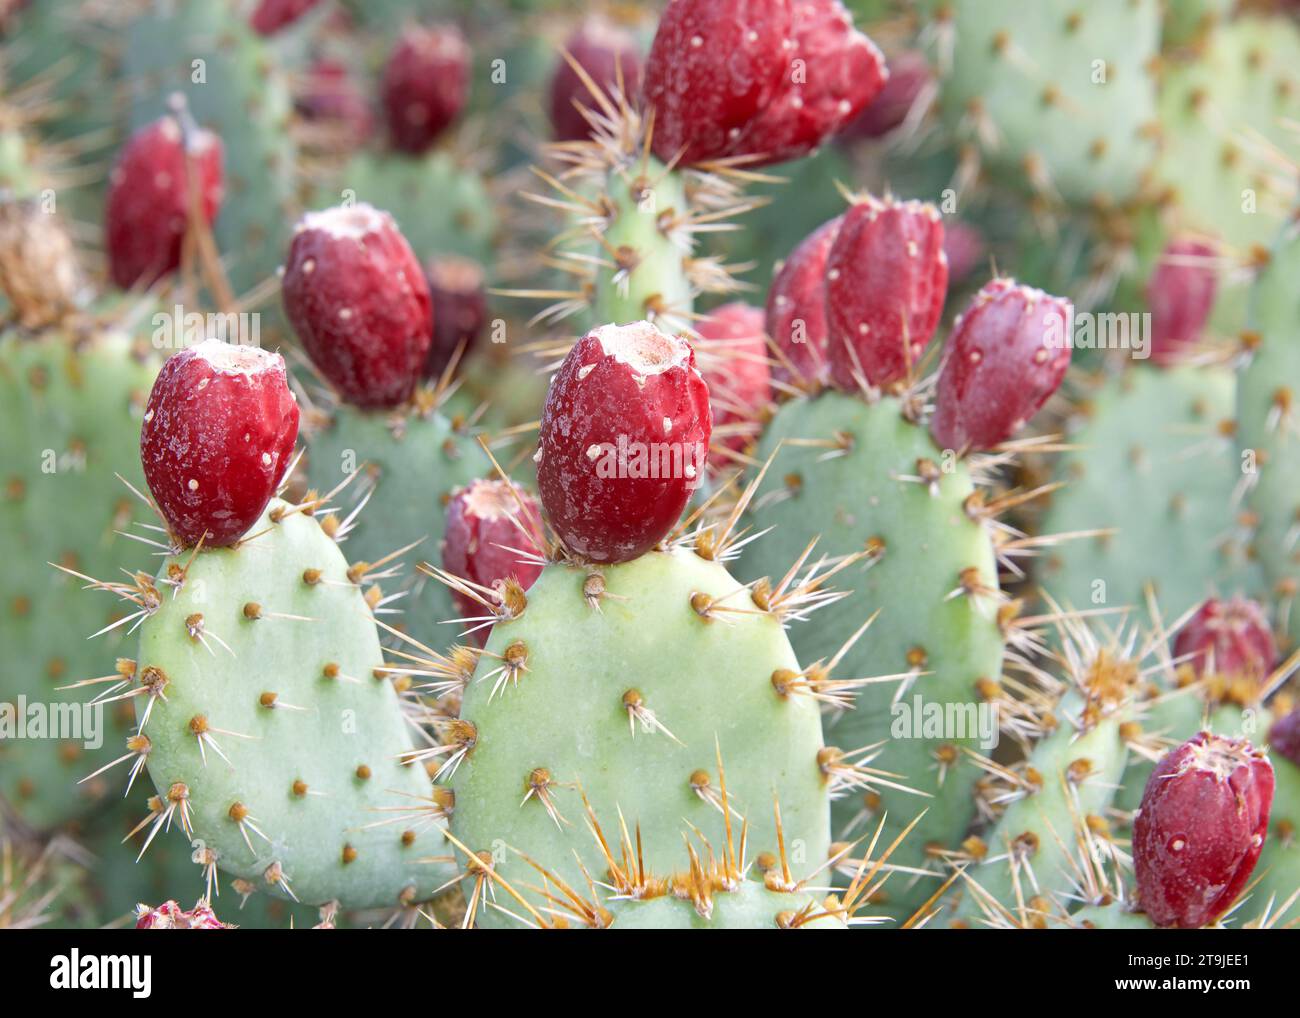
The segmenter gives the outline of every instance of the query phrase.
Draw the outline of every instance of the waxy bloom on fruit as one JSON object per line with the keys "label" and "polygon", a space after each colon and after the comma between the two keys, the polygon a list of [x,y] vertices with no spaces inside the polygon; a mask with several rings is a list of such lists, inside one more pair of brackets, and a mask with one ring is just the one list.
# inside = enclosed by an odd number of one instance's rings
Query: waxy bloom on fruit
{"label": "waxy bloom on fruit", "polygon": [[573,555],[596,562],[626,562],[651,549],[673,529],[705,469],[712,426],[708,388],[695,366],[695,352],[685,340],[663,333],[648,322],[601,326],[577,341],[552,380],[542,416],[537,460],[539,493],[549,524]]}

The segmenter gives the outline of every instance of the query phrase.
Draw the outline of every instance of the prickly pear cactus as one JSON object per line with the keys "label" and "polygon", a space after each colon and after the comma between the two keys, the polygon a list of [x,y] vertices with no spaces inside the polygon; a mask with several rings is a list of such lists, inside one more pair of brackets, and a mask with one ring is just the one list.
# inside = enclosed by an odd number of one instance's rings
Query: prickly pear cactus
{"label": "prickly pear cactus", "polygon": [[594,874],[603,870],[603,857],[583,826],[583,793],[601,818],[620,817],[638,832],[647,867],[664,873],[680,860],[684,823],[714,844],[723,844],[725,824],[716,759],[722,755],[730,810],[751,817],[749,844],[754,852],[778,852],[771,803],[778,799],[793,873],[803,878],[826,862],[829,845],[827,804],[838,764],[823,749],[818,703],[795,688],[800,668],[777,616],[759,607],[721,564],[685,548],[650,552],[622,565],[586,568],[551,563],[528,590],[526,608],[515,618],[497,623],[464,697],[461,718],[450,730],[445,767],[457,796],[452,831],[469,850],[492,852],[499,873],[521,883],[531,867],[505,849],[518,849],[574,886],[586,887],[579,862]]}
{"label": "prickly pear cactus", "polygon": [[[1266,905],[1285,919],[1293,918],[1300,910],[1300,898],[1295,897],[1300,890],[1300,767],[1274,751],[1270,756],[1276,781],[1268,834],[1256,868],[1258,882],[1250,893],[1254,912],[1262,912]],[[1282,910],[1290,902],[1290,909]]]}
{"label": "prickly pear cactus", "polygon": [[336,900],[344,908],[410,905],[445,883],[451,870],[436,860],[447,855],[433,809],[433,790],[424,769],[408,756],[414,747],[357,575],[314,517],[277,499],[238,547],[185,553],[165,559],[156,583],[166,593],[142,625],[134,691],[146,763],[158,795],[148,824],[152,835],[174,826],[212,851],[216,866],[277,896],[317,905]]}
{"label": "prickly pear cactus", "polygon": [[[931,844],[951,845],[960,840],[975,812],[971,792],[979,771],[961,751],[978,743],[975,730],[964,739],[922,738],[917,698],[933,709],[980,702],[979,682],[1001,679],[1005,621],[993,541],[979,510],[977,490],[966,466],[956,461],[944,469],[944,456],[924,429],[909,420],[904,403],[889,397],[870,405],[853,396],[828,392],[813,399],[792,401],[779,408],[756,452],[760,461],[778,453],[754,502],[753,525],[759,529],[774,528],[740,564],[743,578],[781,577],[785,562],[817,538],[816,555],[868,554],[841,575],[853,594],[820,610],[813,624],[793,630],[790,637],[801,662],[831,658],[876,610],[880,615],[844,656],[841,666],[850,676],[899,675],[899,682],[867,685],[859,691],[854,708],[828,720],[827,741],[850,750],[887,741],[880,765],[918,795],[890,787],[842,798],[835,806],[836,835],[859,830],[863,820],[888,812],[887,833],[896,833],[922,808],[929,810],[896,857],[900,865],[925,866]],[[906,890],[901,883],[889,889],[899,910],[926,900],[939,882],[922,880]],[[896,702],[918,721],[896,735]]]}

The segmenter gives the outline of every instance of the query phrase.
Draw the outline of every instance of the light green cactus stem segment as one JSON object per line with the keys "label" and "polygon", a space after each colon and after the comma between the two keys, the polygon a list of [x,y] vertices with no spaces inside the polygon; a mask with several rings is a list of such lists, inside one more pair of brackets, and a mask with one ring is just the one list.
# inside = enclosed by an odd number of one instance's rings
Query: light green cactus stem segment
{"label": "light green cactus stem segment", "polygon": [[1300,473],[1300,358],[1300,292],[1294,282],[1300,275],[1300,231],[1290,225],[1253,290],[1250,321],[1260,343],[1248,367],[1240,376],[1238,392],[1238,435],[1242,450],[1252,450],[1257,474],[1246,498],[1258,521],[1253,545],[1265,578],[1261,594],[1277,603],[1278,611],[1289,616],[1275,619],[1279,632],[1295,634],[1300,617],[1291,594],[1300,580],[1300,489],[1295,482]]}
{"label": "light green cactus stem segment", "polygon": [[[121,568],[138,561],[137,545],[114,536],[114,531],[130,529],[133,520],[152,520],[151,514],[114,475],[120,474],[143,490],[139,469],[139,426],[158,363],[152,352],[118,331],[89,331],[80,338],[56,329],[33,337],[11,330],[0,336],[0,562],[0,642],[7,663],[0,671],[0,702],[27,707],[26,738],[0,737],[0,792],[29,824],[43,829],[77,816],[116,788],[111,777],[78,785],[78,781],[119,755],[125,730],[113,705],[83,713],[84,691],[59,691],[56,687],[112,673],[115,656],[132,654],[119,629],[90,641],[88,637],[126,614],[121,603],[78,591],[83,583],[47,565],[55,562],[102,579],[122,579]],[[47,718],[44,735],[52,735],[55,724],[66,738],[37,737],[33,708]],[[93,734],[104,739],[99,749],[85,748]]]}
{"label": "light green cactus stem segment", "polygon": [[711,900],[711,912],[703,916],[691,900],[668,894],[646,900],[610,899],[603,904],[612,917],[612,929],[723,930],[754,929],[781,929],[781,918],[806,912],[819,917],[797,927],[801,929],[847,929],[846,924],[839,917],[821,914],[824,910],[811,894],[771,892],[760,881],[745,879],[730,889],[715,892]]}
{"label": "light green cactus stem segment", "polygon": [[1260,881],[1252,891],[1246,914],[1250,916],[1262,914],[1271,901],[1271,915],[1281,914],[1283,924],[1300,916],[1300,897],[1296,898],[1285,913],[1280,911],[1300,889],[1300,768],[1276,752],[1270,755],[1275,777],[1275,787],[1267,837],[1252,878]]}
{"label": "light green cactus stem segment", "polygon": [[606,180],[604,200],[610,215],[599,245],[592,244],[592,254],[604,263],[597,271],[590,315],[592,324],[625,324],[654,317],[660,309],[689,322],[694,292],[687,271],[688,250],[672,237],[671,223],[687,214],[689,205],[682,179],[652,158],[643,158],[628,166],[612,170]]}
{"label": "light green cactus stem segment", "polygon": [[[819,539],[814,555],[840,556],[863,551],[873,539],[883,541],[884,553],[871,564],[855,565],[829,581],[832,589],[852,589],[852,596],[818,609],[810,624],[792,628],[791,638],[801,662],[829,659],[877,609],[881,614],[843,660],[838,671],[853,678],[915,671],[927,673],[905,683],[868,684],[859,691],[855,709],[844,713],[827,728],[827,742],[849,751],[887,740],[875,766],[902,776],[901,783],[932,796],[925,798],[882,787],[880,809],[889,812],[884,839],[895,837],[923,808],[929,811],[892,857],[903,866],[930,866],[927,845],[956,846],[975,814],[971,794],[979,769],[962,754],[942,770],[935,754],[964,746],[977,749],[977,681],[1001,677],[1003,646],[993,597],[958,594],[964,570],[974,570],[985,587],[997,588],[997,566],[989,534],[965,513],[963,503],[975,491],[964,464],[939,475],[934,491],[915,480],[922,460],[938,465],[943,458],[926,431],[904,418],[900,402],[888,398],[871,405],[851,396],[827,392],[815,399],[791,401],[780,408],[760,442],[757,458],[766,461],[786,439],[848,440],[847,452],[829,457],[825,446],[787,445],[781,448],[756,499],[752,523],[756,529],[773,528],[740,562],[741,578],[780,577],[814,537]],[[904,916],[932,895],[939,883],[922,879],[908,888],[901,880],[888,889],[891,913]],[[863,796],[858,792],[836,804],[836,836],[873,830],[875,820],[863,815]],[[923,726],[928,711],[955,712],[972,726],[933,737]],[[893,714],[894,698],[907,708],[905,717]],[[896,722],[906,725],[900,737],[893,732]]]}
{"label": "light green cactus stem segment", "polygon": [[1071,914],[1067,920],[1052,924],[1061,928],[1152,930],[1159,929],[1144,913],[1130,911],[1124,904],[1117,902],[1104,905],[1088,905]]}
{"label": "light green cactus stem segment", "polygon": [[442,623],[460,617],[445,586],[415,568],[423,561],[441,567],[441,544],[445,523],[445,505],[452,492],[475,478],[491,476],[492,465],[475,438],[459,431],[439,412],[391,415],[341,406],[329,425],[309,436],[308,475],[311,486],[323,494],[335,489],[353,470],[363,471],[333,502],[343,517],[370,494],[343,546],[352,562],[374,562],[413,542],[422,542],[400,558],[402,577],[381,582],[385,592],[410,591],[394,605],[404,613],[396,618],[400,628],[425,645],[440,650],[456,642],[462,627]]}
{"label": "light green cactus stem segment", "polygon": [[[1120,726],[1132,716],[1122,705],[1084,730],[1079,727],[1085,706],[1084,698],[1071,691],[1058,708],[1059,727],[1034,747],[1027,764],[1042,780],[1041,786],[1009,804],[994,826],[982,836],[988,847],[988,858],[968,870],[968,876],[1004,908],[1015,909],[1017,901],[1040,895],[1052,900],[1063,900],[1072,893],[1077,876],[1078,826],[1092,816],[1103,817],[1113,799],[1125,767],[1127,749],[1120,735]],[[976,922],[984,913],[979,904],[984,896],[966,891],[955,914]]]}
{"label": "light green cactus stem segment", "polygon": [[451,153],[435,151],[418,159],[396,155],[357,154],[340,172],[332,185],[317,192],[316,203],[321,206],[336,205],[342,202],[365,202],[391,213],[421,263],[436,255],[457,255],[475,260],[486,267],[492,262],[493,238],[497,225],[495,210],[484,181],[478,172],[457,164]]}
{"label": "light green cactus stem segment", "polygon": [[[682,830],[694,828],[719,851],[727,844],[722,813],[690,784],[696,771],[706,772],[713,797],[721,792],[717,761],[720,752],[733,819],[749,818],[748,853],[777,852],[773,798],[779,801],[786,846],[794,878],[807,877],[826,861],[829,849],[828,788],[817,759],[822,742],[818,704],[804,696],[780,697],[771,682],[775,670],[800,668],[778,619],[760,612],[724,567],[686,550],[649,553],[631,562],[599,569],[607,591],[594,609],[584,596],[587,570],[564,564],[549,565],[530,589],[522,617],[495,625],[484,656],[464,695],[462,717],[476,727],[476,743],[455,772],[453,832],[470,850],[494,852],[498,872],[515,885],[538,883],[535,871],[508,849],[521,851],[577,888],[587,887],[577,859],[593,874],[604,874],[606,864],[585,824],[580,787],[615,845],[620,812],[632,834],[639,826],[647,871],[667,874],[682,863]],[[503,654],[517,643],[527,652],[526,670],[494,693]],[[544,791],[563,821],[552,819],[541,796],[524,799],[532,775],[543,767],[553,783]],[[632,690],[661,728],[633,724],[624,698]],[[738,611],[704,618],[691,605],[697,592]],[[483,921],[501,922],[490,909]]]}
{"label": "light green cactus stem segment", "polygon": [[[270,514],[290,507],[274,499],[244,545],[167,558],[160,573],[190,563],[185,581],[142,626],[138,658],[143,681],[158,668],[167,679],[165,702],[157,699],[143,730],[153,744],[148,759],[149,775],[164,798],[180,782],[186,787],[194,837],[218,854],[218,865],[230,875],[259,883],[269,892],[283,897],[284,887],[266,882],[267,869],[277,863],[295,897],[306,905],[338,900],[344,908],[396,906],[405,894],[423,900],[448,878],[449,866],[429,862],[449,854],[439,828],[414,817],[410,822],[383,824],[388,806],[417,810],[433,793],[424,767],[399,760],[413,745],[392,681],[373,676],[383,662],[378,633],[360,589],[347,580],[348,561],[314,518],[296,512],[275,522]],[[192,728],[205,719],[213,741],[202,747]],[[243,832],[230,811],[248,810]],[[320,582],[309,583],[303,573],[320,569]],[[137,715],[143,717],[147,699],[136,698]],[[274,694],[277,707],[264,706],[264,694]],[[200,625],[207,643],[189,635]],[[247,618],[252,603],[262,617]]]}
{"label": "light green cactus stem segment", "polygon": [[216,132],[224,143],[225,196],[213,231],[227,263],[231,286],[241,295],[275,274],[286,247],[289,225],[296,219],[295,148],[289,128],[291,100],[285,78],[264,41],[248,25],[236,6],[228,3],[166,3],[148,7],[126,27],[121,73],[130,84],[131,126],[136,128],[166,114],[168,95],[181,90],[197,123]]}
{"label": "light green cactus stem segment", "polygon": [[1224,428],[1233,417],[1233,377],[1227,369],[1187,366],[1164,369],[1143,364],[1104,384],[1092,399],[1086,423],[1067,437],[1076,448],[1063,456],[1057,476],[1066,486],[1054,494],[1041,528],[1044,534],[1112,533],[1064,540],[1046,552],[1041,576],[1044,587],[1066,608],[1129,607],[1145,619],[1147,606],[1146,586],[1152,586],[1161,616],[1168,622],[1216,591],[1227,594],[1252,585],[1253,567],[1234,522],[1232,491],[1242,478],[1236,451]]}
{"label": "light green cactus stem segment", "polygon": [[1162,84],[1159,109],[1162,143],[1156,170],[1159,180],[1175,192],[1180,224],[1184,229],[1204,231],[1236,249],[1272,242],[1278,223],[1293,207],[1298,193],[1294,175],[1276,170],[1288,160],[1300,160],[1300,138],[1282,126],[1293,115],[1300,90],[1300,29],[1288,18],[1238,18],[1210,34],[1207,47],[1196,60],[1170,64]]}
{"label": "light green cactus stem segment", "polygon": [[1101,4],[1025,4],[1017,0],[957,0],[949,4],[953,20],[941,36],[953,40],[951,67],[942,81],[940,103],[947,125],[979,144],[983,157],[1016,181],[1075,204],[1104,200],[1120,202],[1132,197],[1157,149],[1148,127],[1155,119],[1155,86],[1148,66],[1159,48],[1160,15],[1157,0],[1110,0]]}

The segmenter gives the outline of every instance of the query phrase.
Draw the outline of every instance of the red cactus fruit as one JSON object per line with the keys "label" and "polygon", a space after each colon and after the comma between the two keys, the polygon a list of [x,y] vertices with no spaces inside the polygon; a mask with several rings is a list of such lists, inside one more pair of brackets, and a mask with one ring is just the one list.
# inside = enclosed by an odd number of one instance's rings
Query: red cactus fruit
{"label": "red cactus fruit", "polygon": [[[699,366],[708,388],[713,419],[713,435],[718,445],[737,451],[743,450],[755,436],[753,432],[761,410],[771,399],[771,372],[764,331],[765,316],[762,310],[740,302],[733,302],[717,308],[697,325]],[[725,459],[719,466],[733,465]]]}
{"label": "red cactus fruit", "polygon": [[[631,100],[640,94],[642,60],[639,46],[631,33],[598,15],[590,15],[566,39],[565,48],[570,56],[608,96],[621,84],[622,94]],[[583,140],[591,135],[591,125],[578,107],[599,111],[597,101],[570,62],[562,58],[557,65],[550,84],[549,112],[555,138],[560,141]]]}
{"label": "red cactus fruit", "polygon": [[215,221],[223,196],[223,149],[220,139],[210,131],[198,129],[169,114],[137,130],[122,149],[110,175],[105,207],[105,246],[112,281],[119,287],[148,286],[178,268],[181,259],[182,243],[190,219],[190,196],[187,155],[192,163],[202,218],[209,226]]}
{"label": "red cactus fruit", "polygon": [[471,53],[463,35],[452,25],[409,26],[403,31],[386,64],[381,85],[381,101],[394,148],[412,155],[422,154],[459,115],[465,106],[469,87]]}
{"label": "red cactus fruit", "polygon": [[1060,386],[1070,362],[1069,330],[1074,310],[1070,302],[1002,277],[985,285],[957,321],[947,342],[946,355],[940,373],[931,432],[940,447],[955,450],[988,449],[1012,437]]}
{"label": "red cactus fruit", "polygon": [[882,88],[858,116],[847,124],[841,132],[841,136],[853,139],[880,138],[899,127],[922,99],[923,94],[934,89],[934,77],[925,54],[916,50],[906,50],[896,54],[887,63],[888,74]]}
{"label": "red cactus fruit", "polygon": [[1213,308],[1217,289],[1216,249],[1208,243],[1194,239],[1180,239],[1168,243],[1147,285],[1147,298],[1152,318],[1151,357],[1158,363],[1170,363],[1184,357],[1197,342]]}
{"label": "red cactus fruit", "polygon": [[914,201],[879,200],[869,196],[855,203],[844,215],[827,260],[826,280],[829,365],[834,383],[847,390],[857,389],[859,374],[873,387],[887,387],[908,377],[938,324],[947,289],[947,259],[943,249],[944,230],[939,212],[931,205]]}
{"label": "red cactus fruit", "polygon": [[460,347],[466,352],[473,348],[485,329],[488,318],[487,297],[482,267],[474,261],[454,256],[439,256],[426,261],[426,275],[433,308],[433,337],[425,367],[425,377],[439,377]]}
{"label": "red cactus fruit", "polygon": [[800,158],[809,154],[867,107],[879,94],[888,76],[883,55],[868,37],[854,28],[852,17],[838,0],[793,0],[794,51],[782,59],[778,91],[770,102],[762,106],[729,149],[729,154],[760,156],[748,165],[759,165]]}
{"label": "red cactus fruit", "polygon": [[601,326],[577,341],[552,380],[542,416],[537,457],[539,494],[550,525],[573,555],[596,562],[623,562],[647,552],[673,528],[705,469],[712,425],[707,386],[695,366],[695,352],[685,340],[667,335],[648,322]]}
{"label": "red cactus fruit", "polygon": [[726,156],[751,120],[778,95],[794,53],[792,0],[673,0],[663,13],[645,65],[643,94],[654,115],[653,152],[664,161],[679,158],[686,165]]}
{"label": "red cactus fruit", "polygon": [[[504,591],[504,582],[512,577],[526,591],[541,573],[541,564],[521,556],[520,552],[535,555],[543,545],[540,505],[532,494],[503,480],[476,480],[454,492],[448,504],[446,528],[442,546],[443,567],[449,572],[480,586]],[[454,590],[453,597],[461,614],[468,618],[485,614],[482,605]]]}
{"label": "red cactus fruit", "polygon": [[146,930],[157,929],[229,929],[234,928],[233,924],[224,923],[218,919],[209,904],[201,898],[189,912],[181,908],[176,900],[169,900],[155,907],[142,904],[136,906],[136,929]]}
{"label": "red cactus fruit", "polygon": [[1296,708],[1273,723],[1269,732],[1269,742],[1273,751],[1296,766],[1300,768],[1300,708]]}
{"label": "red cactus fruit", "polygon": [[826,266],[830,251],[841,224],[842,216],[821,225],[793,250],[775,275],[766,303],[766,330],[788,363],[788,367],[779,356],[772,372],[773,379],[780,382],[825,383],[830,375],[827,354],[828,334],[826,316]]}
{"label": "red cactus fruit", "polygon": [[296,227],[282,278],[282,297],[287,316],[313,363],[346,401],[364,408],[396,406],[410,397],[421,376],[432,340],[431,298],[422,267],[390,215],[363,203],[307,213]]}
{"label": "red cactus fruit", "polygon": [[943,249],[948,259],[949,282],[958,283],[967,278],[980,264],[984,259],[985,245],[983,237],[978,229],[966,223],[956,220],[950,220],[945,226]]}
{"label": "red cactus fruit", "polygon": [[1133,831],[1133,858],[1140,906],[1159,927],[1199,928],[1212,922],[1225,912],[1246,884],[1264,844],[1274,788],[1274,773],[1266,755],[1246,740],[1235,740],[1202,732],[1167,754],[1158,764],[1148,780]]}
{"label": "red cactus fruit", "polygon": [[304,78],[304,85],[295,97],[296,109],[310,122],[333,128],[340,134],[344,149],[357,148],[370,137],[374,130],[374,115],[369,101],[359,88],[347,65],[340,61],[329,58],[320,58],[311,65]]}
{"label": "red cactus fruit", "polygon": [[1173,648],[1175,657],[1188,659],[1198,678],[1213,674],[1227,678],[1243,678],[1259,683],[1273,670],[1278,658],[1277,646],[1263,607],[1255,601],[1238,596],[1226,601],[1208,598],[1177,634]]}
{"label": "red cactus fruit", "polygon": [[288,467],[298,431],[299,409],[288,387],[283,357],[254,347],[233,345],[209,338],[170,357],[163,366],[150,393],[141,430],[140,449],[144,476],[173,537],[186,547],[204,540],[205,546],[227,546],[236,542],[261,515]]}
{"label": "red cactus fruit", "polygon": [[260,0],[250,18],[250,25],[255,31],[264,36],[271,35],[295,21],[317,4],[320,0]]}

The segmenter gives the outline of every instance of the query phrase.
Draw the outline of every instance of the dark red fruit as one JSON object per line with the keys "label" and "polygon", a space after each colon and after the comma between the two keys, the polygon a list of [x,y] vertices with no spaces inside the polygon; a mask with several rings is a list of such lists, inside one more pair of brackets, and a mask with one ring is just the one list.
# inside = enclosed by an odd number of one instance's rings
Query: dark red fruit
{"label": "dark red fruit", "polygon": [[1300,768],[1300,708],[1295,708],[1286,715],[1273,723],[1269,732],[1269,742],[1273,751],[1296,766]]}
{"label": "dark red fruit", "polygon": [[679,158],[686,165],[726,156],[751,120],[777,96],[794,55],[792,0],[672,0],[662,15],[644,70],[644,96],[654,115],[653,152],[664,161]]}
{"label": "dark red fruit", "polygon": [[409,398],[421,377],[432,340],[431,299],[422,267],[390,215],[363,203],[308,213],[297,225],[283,273],[282,300],[290,322],[316,367],[346,401],[363,408],[395,406]]}
{"label": "dark red fruit", "polygon": [[1235,597],[1225,602],[1214,597],[1206,600],[1192,617],[1178,632],[1173,648],[1175,657],[1189,661],[1198,678],[1208,675],[1260,681],[1273,671],[1279,653],[1264,608],[1256,602],[1242,597]]}
{"label": "dark red fruit", "polygon": [[828,256],[826,279],[827,295],[828,357],[834,382],[844,389],[857,390],[859,374],[873,387],[885,387],[907,379],[938,324],[947,289],[947,260],[943,250],[944,231],[939,212],[931,205],[913,201],[879,200],[869,196],[853,205],[845,214]]}
{"label": "dark red fruit", "polygon": [[[526,591],[541,573],[542,565],[522,555],[536,556],[544,546],[539,502],[532,494],[503,480],[476,480],[454,492],[447,508],[447,522],[442,547],[443,566],[449,572],[481,587],[493,588],[504,594],[506,580],[513,578]],[[453,597],[464,617],[476,617],[485,613],[482,605],[454,590]]]}
{"label": "dark red fruit", "polygon": [[[598,15],[589,15],[565,41],[565,51],[609,97],[621,85],[622,95],[632,101],[639,95],[642,69],[640,50],[634,37],[627,31]],[[592,135],[591,125],[577,106],[600,112],[597,100],[568,61],[560,58],[550,85],[549,110],[555,138],[560,141],[582,140]]]}
{"label": "dark red fruit", "polygon": [[712,425],[707,386],[695,367],[695,352],[685,340],[665,334],[645,321],[623,326],[604,325],[577,341],[552,379],[542,417],[537,457],[539,493],[550,525],[573,555],[596,562],[625,562],[651,549],[672,530],[704,472]]}
{"label": "dark red fruit", "polygon": [[800,158],[809,154],[861,112],[879,94],[887,78],[884,58],[869,37],[854,29],[852,17],[838,0],[793,0],[794,55],[782,58],[778,90],[770,102],[762,106],[729,149],[729,154],[760,156],[748,165],[759,165]]}
{"label": "dark red fruit", "polygon": [[190,910],[186,911],[174,900],[166,901],[155,907],[141,904],[136,906],[136,929],[146,930],[163,929],[225,929],[236,928],[232,925],[219,920],[206,900],[201,900]]}
{"label": "dark red fruit", "polygon": [[843,217],[838,217],[821,226],[801,242],[784,262],[773,280],[766,306],[766,330],[789,364],[783,363],[780,356],[772,370],[773,380],[803,385],[825,383],[830,376],[827,352],[828,332],[826,316],[826,264]]}
{"label": "dark red fruit", "polygon": [[[740,302],[732,302],[716,309],[696,326],[699,337],[697,348],[701,373],[708,387],[713,419],[713,436],[717,444],[741,452],[757,435],[757,426],[761,410],[771,399],[771,372],[764,331],[765,316],[762,310]],[[735,466],[734,462],[724,458],[717,466]]]}
{"label": "dark red fruit", "polygon": [[212,132],[182,125],[178,118],[168,115],[137,130],[123,148],[110,175],[105,210],[105,245],[112,281],[122,289],[150,285],[179,267],[183,240],[189,220],[190,200],[187,172],[187,152],[192,162],[203,220],[210,226],[216,218],[223,196],[223,149],[220,139]]}
{"label": "dark red fruit", "polygon": [[470,50],[460,31],[451,25],[409,26],[402,33],[385,67],[381,90],[381,99],[393,146],[400,151],[416,155],[423,153],[460,114],[466,104],[470,74]]}
{"label": "dark red fruit", "polygon": [[1265,754],[1246,740],[1233,740],[1202,732],[1163,757],[1148,780],[1133,831],[1133,859],[1140,906],[1159,927],[1199,928],[1213,922],[1231,906],[1253,872],[1265,839],[1274,786],[1274,772]]}
{"label": "dark red fruit", "polygon": [[901,125],[922,98],[923,94],[933,90],[934,77],[925,54],[915,50],[905,50],[896,55],[887,62],[888,76],[882,88],[861,113],[842,130],[841,135],[852,139],[882,137]]}
{"label": "dark red fruit", "polygon": [[320,0],[260,0],[250,18],[250,26],[260,34],[266,36],[271,35],[295,21],[317,4]]}
{"label": "dark red fruit", "polygon": [[149,397],[141,431],[141,459],[145,479],[173,537],[184,546],[193,546],[203,539],[205,546],[233,545],[256,522],[276,490],[288,466],[298,432],[299,409],[288,387],[283,357],[254,347],[232,345],[210,338],[171,356],[163,365]]}
{"label": "dark red fruit", "polygon": [[336,132],[341,149],[350,150],[362,145],[374,132],[374,115],[369,101],[361,91],[346,64],[330,58],[321,58],[314,62],[308,70],[302,87],[296,97],[296,107],[306,120]]}
{"label": "dark red fruit", "polygon": [[454,256],[431,258],[427,263],[427,277],[433,308],[433,340],[429,350],[425,371],[427,377],[439,377],[457,351],[463,348],[462,357],[476,344],[485,329],[488,318],[487,296],[482,268],[474,261]]}
{"label": "dark red fruit", "polygon": [[1172,241],[1164,250],[1147,286],[1147,299],[1151,314],[1152,335],[1151,356],[1158,363],[1174,362],[1185,356],[1197,343],[1213,308],[1217,289],[1216,250],[1210,244],[1194,239]]}
{"label": "dark red fruit", "polygon": [[1008,279],[995,279],[984,286],[957,320],[948,339],[936,396],[936,412],[930,430],[940,447],[954,450],[989,449],[1014,436],[1061,384],[1071,359],[1069,339],[1074,306],[1068,301]]}

